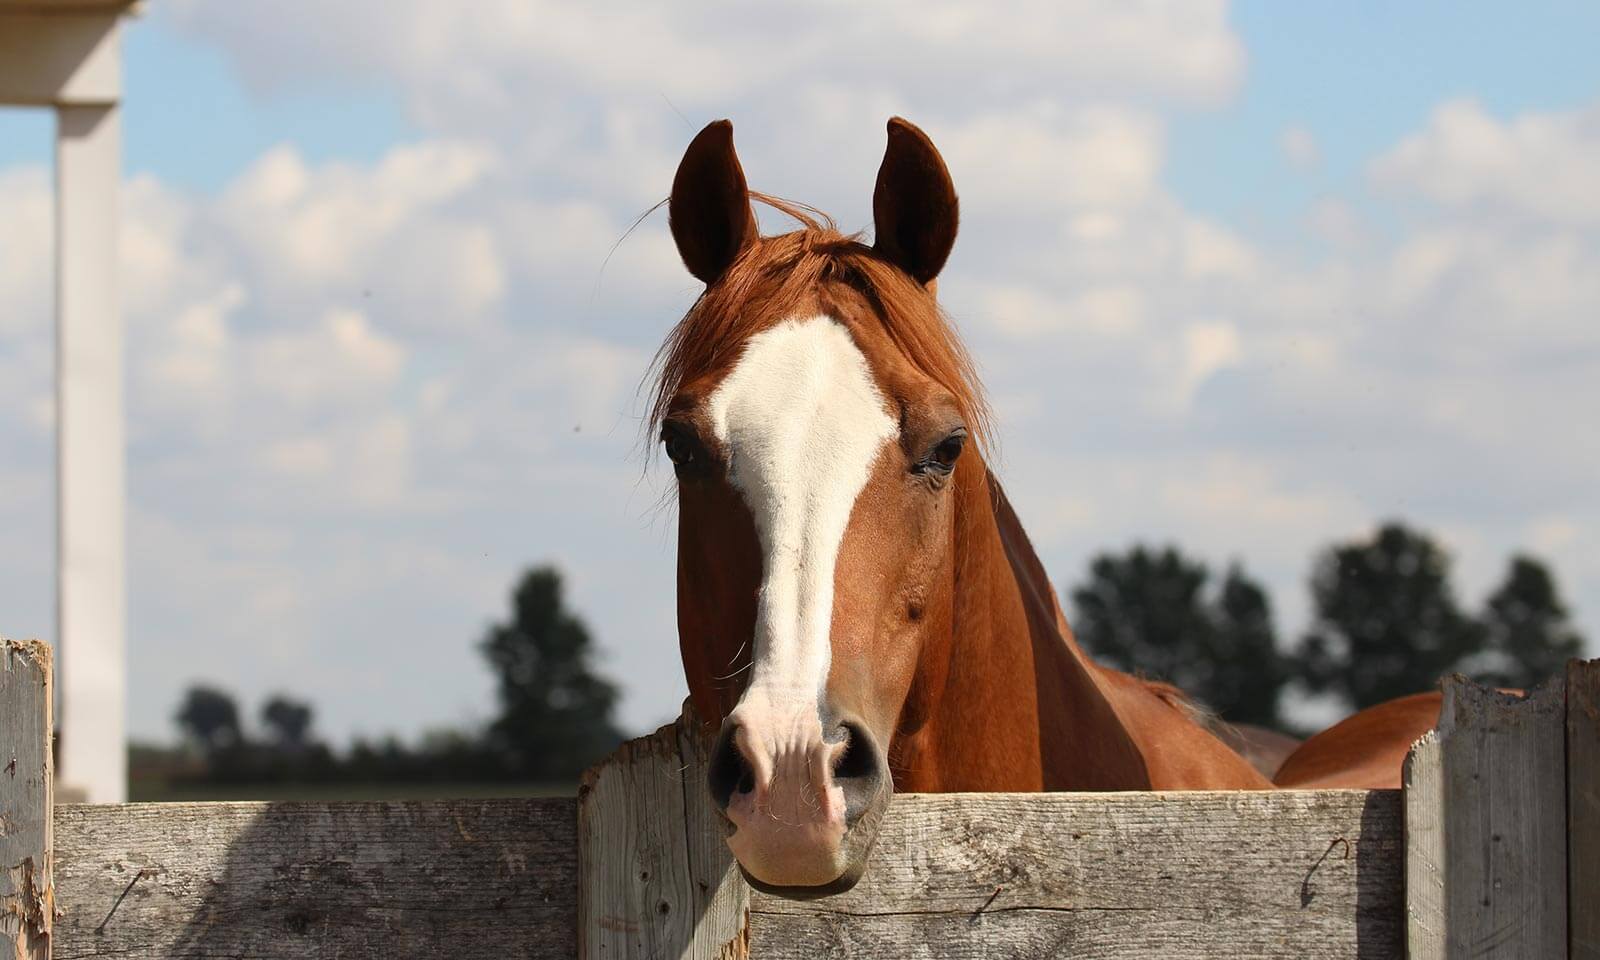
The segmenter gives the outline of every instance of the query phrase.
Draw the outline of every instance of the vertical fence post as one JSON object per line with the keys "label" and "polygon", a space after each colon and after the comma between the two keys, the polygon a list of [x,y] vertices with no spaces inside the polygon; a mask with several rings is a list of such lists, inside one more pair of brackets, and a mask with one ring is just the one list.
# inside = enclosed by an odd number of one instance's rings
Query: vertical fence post
{"label": "vertical fence post", "polygon": [[1569,876],[1570,960],[1600,960],[1600,659],[1584,662],[1572,660],[1567,669],[1567,704],[1568,852]]}
{"label": "vertical fence post", "polygon": [[51,651],[40,641],[16,642],[0,639],[0,955],[25,960],[49,960],[54,908],[51,825],[52,821],[53,761],[51,747],[52,715]]}
{"label": "vertical fence post", "polygon": [[[118,256],[118,196],[121,168],[120,107],[114,103],[64,104],[57,107],[57,285],[58,641],[62,686],[61,768],[66,782],[85,791],[89,803],[118,803],[126,800],[125,675],[125,445],[123,401],[123,337],[116,283]],[[116,44],[117,26],[113,17],[108,43]]]}
{"label": "vertical fence post", "polygon": [[1567,818],[1565,677],[1557,676],[1525,698],[1500,693],[1455,675],[1446,679],[1439,725],[1414,745],[1404,768],[1408,956],[1413,960],[1555,958],[1567,956]]}
{"label": "vertical fence post", "polygon": [[686,702],[681,719],[649,737],[631,741],[583,777],[578,802],[579,877],[578,944],[582,960],[620,960],[624,958],[669,958],[675,960],[741,960],[747,956],[748,891],[724,842],[725,829],[712,805],[706,782],[710,743]]}

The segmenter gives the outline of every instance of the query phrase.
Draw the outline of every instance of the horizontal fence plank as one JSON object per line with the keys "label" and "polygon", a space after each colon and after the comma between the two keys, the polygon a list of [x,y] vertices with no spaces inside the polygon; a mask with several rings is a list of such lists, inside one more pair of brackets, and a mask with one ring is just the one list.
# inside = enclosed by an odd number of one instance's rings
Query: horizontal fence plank
{"label": "horizontal fence plank", "polygon": [[862,883],[849,893],[812,902],[793,902],[751,892],[750,951],[753,958],[899,957],[948,958],[1084,956],[1190,958],[1247,956],[1400,958],[1403,940],[1401,801],[1398,791],[1284,791],[1093,794],[912,795],[895,798]]}
{"label": "horizontal fence plank", "polygon": [[109,956],[124,958],[326,958],[390,960],[439,956],[462,960],[575,956],[577,886],[575,806],[571,798],[377,803],[196,803],[58,807],[55,814],[57,907],[54,960]]}

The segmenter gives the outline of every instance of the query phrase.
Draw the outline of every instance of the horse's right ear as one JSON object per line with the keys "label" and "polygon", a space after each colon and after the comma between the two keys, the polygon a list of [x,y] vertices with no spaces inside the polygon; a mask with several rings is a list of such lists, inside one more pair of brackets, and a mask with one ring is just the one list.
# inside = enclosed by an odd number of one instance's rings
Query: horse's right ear
{"label": "horse's right ear", "polygon": [[731,121],[721,120],[708,124],[689,145],[675,175],[669,206],[669,225],[683,261],[691,273],[708,285],[716,281],[744,248],[757,238],[757,225],[751,205],[746,180],[733,146]]}

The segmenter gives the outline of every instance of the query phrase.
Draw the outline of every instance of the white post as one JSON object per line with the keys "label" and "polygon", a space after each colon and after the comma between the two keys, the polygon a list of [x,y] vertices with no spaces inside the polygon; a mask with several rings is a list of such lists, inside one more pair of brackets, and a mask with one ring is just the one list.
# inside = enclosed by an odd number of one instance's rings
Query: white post
{"label": "white post", "polygon": [[121,802],[126,796],[125,694],[124,465],[121,328],[116,277],[120,167],[120,19],[135,0],[0,0],[0,104],[54,107],[57,115],[56,202],[57,279],[58,655],[60,796],[82,795],[91,802]]}
{"label": "white post", "polygon": [[58,106],[56,207],[57,213],[58,606],[61,701],[60,779],[65,786],[84,790],[89,803],[112,803],[126,800],[124,458],[122,339],[117,283],[120,122],[118,106],[114,103]]}

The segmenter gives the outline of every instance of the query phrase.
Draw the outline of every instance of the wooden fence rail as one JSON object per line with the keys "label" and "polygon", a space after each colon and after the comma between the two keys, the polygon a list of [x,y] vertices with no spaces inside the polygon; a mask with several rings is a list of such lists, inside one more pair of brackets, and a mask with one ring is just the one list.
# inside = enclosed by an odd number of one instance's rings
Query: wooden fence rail
{"label": "wooden fence rail", "polygon": [[383,803],[218,803],[49,806],[49,650],[0,640],[0,763],[17,758],[15,777],[0,772],[0,958],[49,958],[493,958],[1186,957],[1600,957],[1600,661],[1579,665],[1526,701],[1455,680],[1446,684],[1446,716],[1407,761],[1407,790],[1005,795],[908,795],[895,798],[862,883],[846,894],[800,904],[749,891],[734,868],[704,788],[705,738],[689,718],[626,746],[587,776],[576,799]]}

